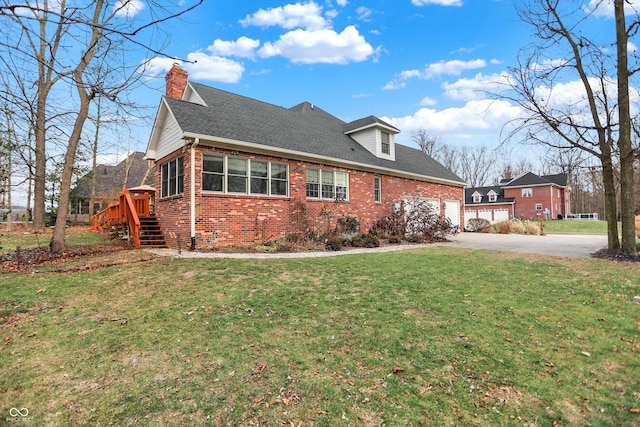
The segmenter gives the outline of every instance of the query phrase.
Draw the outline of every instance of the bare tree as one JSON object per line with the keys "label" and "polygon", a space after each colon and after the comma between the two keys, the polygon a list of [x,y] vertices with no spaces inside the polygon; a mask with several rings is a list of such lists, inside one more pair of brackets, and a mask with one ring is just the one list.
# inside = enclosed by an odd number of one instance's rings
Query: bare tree
{"label": "bare tree", "polygon": [[[167,3],[147,2],[153,10],[152,20],[135,27],[128,14],[134,6],[130,0],[119,1],[114,4],[100,0],[78,6],[66,0],[11,4],[5,0],[0,6],[0,15],[7,38],[5,42],[0,41],[0,47],[8,58],[4,62],[19,90],[13,91],[21,94],[30,111],[29,118],[35,131],[34,228],[44,228],[44,203],[46,172],[46,143],[50,138],[46,130],[62,113],[67,121],[56,129],[66,137],[57,219],[51,246],[53,252],[63,251],[70,189],[76,153],[93,100],[99,95],[119,105],[124,105],[121,94],[134,85],[139,76],[135,66],[126,65],[125,47],[135,45],[154,55],[159,54],[158,50],[139,40],[145,29],[158,26],[169,19],[177,17],[201,4],[201,0],[188,7],[171,8]],[[74,108],[61,112],[52,109],[50,97],[54,86],[63,84],[76,93]],[[24,74],[35,75],[36,95],[32,96],[24,83]],[[21,39],[25,42],[16,44],[10,42]]]}
{"label": "bare tree", "polygon": [[[532,26],[536,41],[528,48],[521,51],[518,66],[511,69],[511,95],[504,95],[519,105],[524,111],[521,123],[510,137],[563,150],[577,149],[597,158],[600,164],[603,183],[606,197],[605,208],[608,232],[608,249],[620,250],[617,222],[617,202],[615,182],[615,168],[617,149],[616,138],[620,136],[619,118],[615,114],[619,106],[618,100],[612,95],[616,89],[611,74],[617,67],[602,42],[585,37],[583,31],[593,17],[582,9],[582,4],[562,2],[558,0],[532,0],[519,8],[519,17]],[[583,92],[582,96],[572,102],[558,102],[554,97],[554,88],[557,82],[578,81]],[[635,254],[635,237],[632,245],[625,240],[623,247],[624,252]],[[617,14],[625,2],[616,1],[615,5]],[[628,217],[629,212],[625,212],[623,216]],[[629,118],[619,117],[628,122]],[[622,73],[630,73],[627,68]],[[615,39],[608,42],[613,45]],[[625,144],[626,156],[628,150]]]}
{"label": "bare tree", "polygon": [[437,160],[439,159],[440,151],[444,145],[442,142],[440,137],[431,134],[424,128],[420,128],[411,132],[410,137],[420,148],[424,153]]}

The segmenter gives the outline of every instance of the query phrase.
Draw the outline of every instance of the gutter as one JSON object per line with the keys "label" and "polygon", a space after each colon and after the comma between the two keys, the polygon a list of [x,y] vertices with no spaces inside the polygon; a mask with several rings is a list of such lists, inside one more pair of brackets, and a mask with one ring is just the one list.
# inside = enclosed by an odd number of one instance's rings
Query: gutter
{"label": "gutter", "polygon": [[466,187],[468,184],[464,182],[445,179],[380,166],[365,164],[359,162],[343,160],[325,156],[301,152],[294,150],[266,147],[260,144],[240,141],[224,138],[215,138],[200,134],[188,132],[183,132],[184,138],[193,138],[199,141],[201,139],[214,143],[214,146],[237,150],[239,146],[252,152],[283,157],[283,154],[287,154],[289,158],[298,160],[309,161],[316,163],[322,163],[344,167],[350,167],[355,169],[398,176],[427,182],[450,185],[458,187]]}
{"label": "gutter", "polygon": [[195,251],[196,247],[196,203],[195,186],[196,182],[195,173],[196,148],[199,144],[200,140],[197,136],[192,141],[190,151],[190,230],[191,242],[190,251]]}

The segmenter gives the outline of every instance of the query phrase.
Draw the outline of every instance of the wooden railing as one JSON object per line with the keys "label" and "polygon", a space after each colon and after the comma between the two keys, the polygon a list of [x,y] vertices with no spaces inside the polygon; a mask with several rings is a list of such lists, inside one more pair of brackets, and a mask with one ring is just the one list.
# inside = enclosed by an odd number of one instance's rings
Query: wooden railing
{"label": "wooden railing", "polygon": [[124,224],[128,224],[129,228],[129,234],[136,248],[140,247],[139,231],[140,229],[140,217],[145,217],[150,216],[150,196],[148,192],[132,195],[128,190],[119,193],[119,202],[111,205],[92,216],[92,229],[98,231],[102,231],[106,228]]}

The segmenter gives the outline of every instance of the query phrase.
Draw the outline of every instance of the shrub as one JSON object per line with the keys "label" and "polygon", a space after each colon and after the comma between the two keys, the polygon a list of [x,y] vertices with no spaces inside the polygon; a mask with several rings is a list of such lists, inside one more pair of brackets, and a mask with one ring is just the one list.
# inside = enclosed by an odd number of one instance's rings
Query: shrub
{"label": "shrub", "polygon": [[527,234],[535,235],[539,235],[540,233],[540,229],[538,225],[536,223],[532,222],[527,222],[525,226],[525,227]]}
{"label": "shrub", "polygon": [[331,251],[339,251],[342,249],[343,245],[342,241],[340,239],[336,238],[330,238],[326,240],[325,245],[325,249]]}
{"label": "shrub", "polygon": [[521,221],[517,220],[512,220],[511,223],[511,231],[512,233],[521,234],[525,234],[526,231],[525,226]]}
{"label": "shrub", "polygon": [[417,234],[411,234],[405,237],[406,241],[410,242],[411,243],[420,243],[425,241],[425,237],[421,235]]}
{"label": "shrub", "polygon": [[504,221],[497,224],[496,225],[496,231],[501,234],[510,234],[512,231],[511,222],[509,221]]}
{"label": "shrub", "polygon": [[379,239],[375,236],[374,236],[370,234],[363,237],[362,241],[363,247],[368,248],[372,248],[379,247],[380,245]]}
{"label": "shrub", "polygon": [[388,238],[388,242],[391,244],[397,244],[401,243],[401,238],[397,236],[391,236]]}
{"label": "shrub", "polygon": [[339,218],[337,222],[338,222],[339,232],[345,234],[349,234],[358,233],[360,228],[360,223],[358,219],[354,217],[349,216]]}
{"label": "shrub", "polygon": [[473,232],[484,232],[488,231],[491,225],[489,221],[483,218],[472,218],[467,222],[466,231]]}
{"label": "shrub", "polygon": [[363,241],[364,235],[355,235],[357,236],[353,236],[351,240],[351,245],[355,247],[362,247],[363,245]]}
{"label": "shrub", "polygon": [[379,219],[373,224],[369,230],[369,234],[371,234],[379,237],[396,236],[403,236],[405,233],[405,227],[404,220],[402,214],[398,213],[391,214],[393,215],[383,217]]}

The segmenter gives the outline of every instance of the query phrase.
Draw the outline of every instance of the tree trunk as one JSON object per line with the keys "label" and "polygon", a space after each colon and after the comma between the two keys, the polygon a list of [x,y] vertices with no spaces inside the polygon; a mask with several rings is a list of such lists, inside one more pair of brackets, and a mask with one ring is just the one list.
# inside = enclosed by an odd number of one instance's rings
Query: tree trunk
{"label": "tree trunk", "polygon": [[80,107],[69,140],[65,157],[60,188],[60,195],[54,232],[50,245],[51,252],[56,253],[63,252],[65,245],[66,223],[76,152],[89,111],[90,102],[95,95],[92,88],[87,87],[84,81],[84,72],[95,56],[97,43],[101,36],[98,23],[103,8],[104,0],[96,0],[93,18],[92,36],[88,44],[89,48],[82,57],[73,72],[73,78],[80,101]]}
{"label": "tree trunk", "polygon": [[615,9],[617,52],[618,107],[619,121],[619,129],[618,146],[620,153],[620,171],[622,238],[622,253],[636,255],[635,222],[634,177],[634,152],[631,140],[631,121],[629,95],[629,77],[627,52],[628,42],[628,36],[626,26],[624,6],[624,0],[615,0]]}
{"label": "tree trunk", "polygon": [[614,173],[613,165],[610,156],[601,158],[603,170],[602,173],[605,196],[605,215],[607,223],[607,227],[608,243],[607,248],[611,251],[618,251],[620,248],[620,243],[618,235],[617,216],[617,200],[615,188]]}
{"label": "tree trunk", "polygon": [[45,207],[46,199],[45,195],[46,173],[46,149],[45,151],[46,139],[45,131],[46,125],[46,96],[43,92],[45,88],[39,87],[35,121],[35,162],[33,200],[33,227],[35,231],[42,231],[45,227]]}

